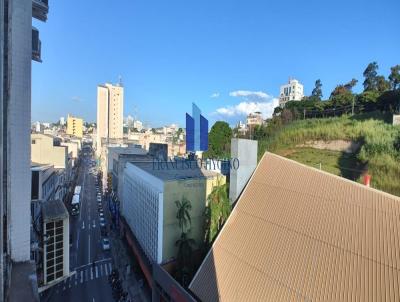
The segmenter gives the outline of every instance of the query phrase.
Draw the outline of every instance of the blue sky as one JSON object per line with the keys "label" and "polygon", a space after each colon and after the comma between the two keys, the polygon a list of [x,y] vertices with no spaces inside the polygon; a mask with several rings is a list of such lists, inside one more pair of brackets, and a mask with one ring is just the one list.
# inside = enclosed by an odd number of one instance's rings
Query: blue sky
{"label": "blue sky", "polygon": [[184,126],[185,112],[191,112],[191,102],[196,102],[211,123],[217,120],[226,120],[231,124],[242,119],[249,110],[261,109],[265,115],[270,114],[279,92],[279,86],[287,81],[290,75],[304,83],[306,94],[310,94],[316,79],[322,79],[324,96],[328,96],[335,86],[355,78],[359,80],[356,91],[362,90],[362,73],[369,61],[377,61],[380,67],[379,72],[387,77],[391,66],[400,64],[400,45],[399,22],[400,0],[330,1],[254,1],[236,0],[178,1],[123,0],[117,1],[87,0],[82,1],[50,1],[50,10],[47,23],[33,22],[40,31],[43,64],[33,62],[32,75],[32,120],[53,121],[70,113],[94,122],[96,115],[96,85],[105,82],[117,82],[120,75],[125,87],[125,115],[136,113],[141,120],[152,126],[174,123]]}

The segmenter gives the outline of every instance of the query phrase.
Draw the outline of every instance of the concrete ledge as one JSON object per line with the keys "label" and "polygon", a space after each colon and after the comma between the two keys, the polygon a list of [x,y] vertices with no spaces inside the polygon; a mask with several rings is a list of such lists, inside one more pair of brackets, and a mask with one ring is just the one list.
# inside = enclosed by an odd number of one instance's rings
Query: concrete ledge
{"label": "concrete ledge", "polygon": [[34,262],[27,261],[29,262],[12,263],[11,280],[9,300],[10,302],[31,301],[39,301],[38,289],[36,273],[36,266]]}

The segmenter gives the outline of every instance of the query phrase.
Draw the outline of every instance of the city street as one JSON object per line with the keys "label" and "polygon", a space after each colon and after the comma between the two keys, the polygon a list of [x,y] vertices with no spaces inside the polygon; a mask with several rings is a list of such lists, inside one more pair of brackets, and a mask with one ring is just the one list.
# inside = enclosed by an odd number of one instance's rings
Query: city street
{"label": "city street", "polygon": [[112,268],[111,251],[103,251],[102,247],[99,220],[98,206],[96,198],[96,179],[94,175],[90,173],[91,165],[91,157],[83,157],[82,164],[76,185],[82,186],[81,199],[81,207],[79,215],[74,216],[70,216],[70,266],[71,276],[67,279],[54,286],[43,296],[42,301],[88,301],[92,302],[105,301],[114,301],[111,288],[107,277],[111,272]]}

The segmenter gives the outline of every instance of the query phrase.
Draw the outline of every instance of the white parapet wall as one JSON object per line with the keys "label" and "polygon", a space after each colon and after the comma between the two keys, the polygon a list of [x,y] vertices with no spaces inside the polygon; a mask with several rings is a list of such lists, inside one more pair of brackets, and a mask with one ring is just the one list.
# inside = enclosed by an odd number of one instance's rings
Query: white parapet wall
{"label": "white parapet wall", "polygon": [[236,169],[230,169],[230,180],[229,197],[232,203],[234,203],[240,195],[255,169],[257,165],[257,160],[258,142],[254,140],[242,139],[231,139],[231,158],[235,159],[237,158],[239,162],[239,167]]}

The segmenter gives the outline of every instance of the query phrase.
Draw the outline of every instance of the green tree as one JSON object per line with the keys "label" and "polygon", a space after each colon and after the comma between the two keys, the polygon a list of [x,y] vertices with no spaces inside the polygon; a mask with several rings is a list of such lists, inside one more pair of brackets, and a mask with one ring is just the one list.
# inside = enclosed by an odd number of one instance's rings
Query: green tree
{"label": "green tree", "polygon": [[384,76],[377,76],[376,79],[376,88],[378,92],[382,93],[388,90],[390,90],[391,86],[389,81],[386,80]]}
{"label": "green tree", "polygon": [[391,86],[392,89],[395,90],[399,88],[400,88],[400,65],[396,65],[396,66],[391,67],[391,72],[389,76],[389,79]]}
{"label": "green tree", "polygon": [[294,116],[291,110],[285,108],[282,112],[281,117],[282,123],[285,124],[283,125],[288,124],[292,122],[294,118]]}
{"label": "green tree", "polygon": [[320,79],[319,79],[317,80],[316,80],[314,89],[313,89],[310,97],[309,100],[316,100],[320,101],[321,100],[323,95],[322,92],[322,83]]}
{"label": "green tree", "polygon": [[187,199],[183,196],[181,200],[176,200],[175,203],[178,210],[177,211],[176,217],[178,221],[178,224],[181,229],[182,233],[187,231],[190,229],[191,223],[191,219],[190,212],[192,208],[191,202]]}
{"label": "green tree", "polygon": [[343,106],[347,105],[352,104],[354,96],[352,92],[352,88],[356,85],[358,81],[355,79],[353,79],[347,83],[343,84],[337,85],[330,95],[330,99],[334,107],[339,106]]}
{"label": "green tree", "polygon": [[231,211],[231,207],[227,192],[227,188],[226,184],[222,185],[218,183],[212,190],[207,199],[207,206],[205,210],[205,244],[207,248],[211,246],[216,237],[229,216]]}
{"label": "green tree", "polygon": [[205,157],[216,158],[226,158],[230,156],[230,147],[231,139],[233,134],[231,129],[228,123],[221,121],[217,121],[212,127],[209,136],[209,144],[208,151],[204,155]]}
{"label": "green tree", "polygon": [[373,110],[376,108],[376,104],[380,95],[381,94],[377,91],[366,91],[364,92],[363,92],[357,96],[357,103],[365,106],[365,108],[369,110]]}
{"label": "green tree", "polygon": [[174,144],[178,142],[179,140],[180,135],[182,134],[183,130],[182,128],[178,128],[178,129],[173,137],[173,142]]}
{"label": "green tree", "polygon": [[363,75],[365,78],[363,85],[364,87],[364,91],[377,90],[377,71],[379,67],[377,63],[378,62],[373,62],[369,64],[365,70],[364,69]]}

